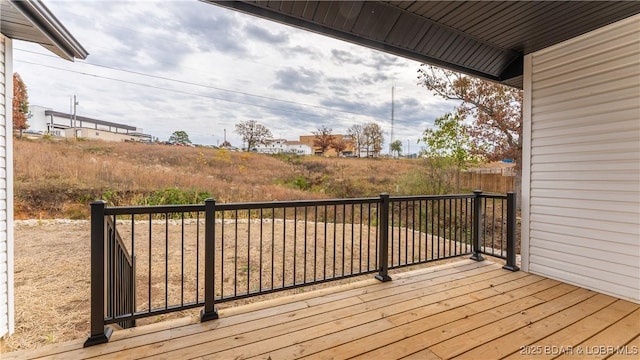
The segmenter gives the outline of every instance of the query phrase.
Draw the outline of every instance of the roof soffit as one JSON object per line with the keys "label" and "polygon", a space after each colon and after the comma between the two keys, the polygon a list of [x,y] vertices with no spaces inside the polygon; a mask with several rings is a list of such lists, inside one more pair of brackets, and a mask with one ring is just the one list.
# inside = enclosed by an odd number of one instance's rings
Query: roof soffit
{"label": "roof soffit", "polygon": [[203,1],[315,32],[422,62],[444,67],[457,71],[522,88],[523,59],[525,55],[539,50],[636,14],[640,12],[640,1],[611,1],[607,2],[571,1],[496,1],[492,2],[476,1],[364,1],[357,2],[329,1],[235,1],[203,0]]}
{"label": "roof soffit", "polygon": [[37,43],[41,45],[57,55],[63,58],[71,61],[75,58],[83,59],[87,57],[88,53],[82,46],[68,31],[40,0],[23,1],[9,0],[0,0],[0,31],[9,38]]}

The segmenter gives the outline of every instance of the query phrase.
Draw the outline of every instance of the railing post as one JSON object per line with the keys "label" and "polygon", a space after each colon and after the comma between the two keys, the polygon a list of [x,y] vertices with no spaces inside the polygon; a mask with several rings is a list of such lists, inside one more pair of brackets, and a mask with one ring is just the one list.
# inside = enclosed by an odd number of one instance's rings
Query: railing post
{"label": "railing post", "polygon": [[380,242],[379,257],[378,261],[379,271],[375,278],[383,282],[386,282],[392,280],[388,273],[388,254],[389,248],[388,239],[389,227],[388,223],[389,213],[389,206],[390,202],[388,193],[380,193],[381,203],[380,220],[379,224]]}
{"label": "railing post", "polygon": [[215,221],[215,199],[206,199],[205,202],[205,289],[205,304],[203,309],[201,310],[200,317],[201,322],[218,319],[218,313],[215,307]]}
{"label": "railing post", "polygon": [[105,299],[105,226],[105,216],[104,211],[106,202],[101,200],[91,202],[91,262],[90,266],[91,272],[91,312],[90,337],[84,342],[84,347],[86,347],[108,342],[112,332],[112,328],[104,326]]}
{"label": "railing post", "polygon": [[507,195],[507,253],[506,264],[502,268],[512,271],[517,271],[520,269],[516,264],[516,193],[512,192],[508,192]]}
{"label": "railing post", "polygon": [[473,241],[472,239],[473,254],[470,259],[483,262],[484,258],[481,253],[481,241],[482,233],[481,229],[482,219],[482,191],[478,190],[474,190],[473,213]]}

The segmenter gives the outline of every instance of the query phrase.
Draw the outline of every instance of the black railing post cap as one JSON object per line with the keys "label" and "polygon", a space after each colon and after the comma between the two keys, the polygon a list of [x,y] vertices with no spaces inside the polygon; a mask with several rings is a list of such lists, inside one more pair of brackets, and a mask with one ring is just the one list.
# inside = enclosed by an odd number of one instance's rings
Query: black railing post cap
{"label": "black railing post cap", "polygon": [[94,201],[89,204],[91,205],[105,205],[107,202],[104,200],[94,200]]}

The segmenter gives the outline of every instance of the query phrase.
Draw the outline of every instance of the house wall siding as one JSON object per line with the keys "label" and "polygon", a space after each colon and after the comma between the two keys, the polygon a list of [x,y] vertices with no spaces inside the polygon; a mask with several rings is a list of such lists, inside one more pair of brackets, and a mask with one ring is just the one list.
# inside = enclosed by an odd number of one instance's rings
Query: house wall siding
{"label": "house wall siding", "polygon": [[640,16],[635,16],[527,56],[525,60],[525,90],[530,89],[529,95],[525,96],[524,137],[530,136],[530,147],[525,144],[523,164],[523,195],[528,201],[523,204],[523,261],[525,270],[640,303]]}
{"label": "house wall siding", "polygon": [[13,332],[13,224],[13,217],[12,200],[13,196],[12,167],[12,125],[11,121],[12,75],[12,67],[11,40],[0,34],[0,337],[4,336]]}

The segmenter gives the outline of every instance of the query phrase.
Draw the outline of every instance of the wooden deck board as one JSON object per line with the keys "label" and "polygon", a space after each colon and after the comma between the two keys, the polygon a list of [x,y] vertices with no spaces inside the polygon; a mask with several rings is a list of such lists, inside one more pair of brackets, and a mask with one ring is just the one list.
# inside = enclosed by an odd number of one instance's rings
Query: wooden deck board
{"label": "wooden deck board", "polygon": [[[545,281],[539,280],[531,285],[523,281],[519,283],[523,286],[519,292],[512,296],[498,293],[491,297],[478,301],[479,292],[473,292],[461,296],[449,298],[446,303],[438,303],[423,307],[420,311],[412,312],[401,317],[391,318],[395,325],[404,327],[399,331],[375,333],[356,341],[351,342],[329,349],[317,355],[330,357],[340,355],[344,357],[362,355],[363,351],[367,351],[393,344],[424,330],[471,316],[476,313],[476,307],[492,308],[509,303],[537,289],[557,285],[555,281]],[[372,354],[366,354],[366,358]]]}
{"label": "wooden deck board", "polygon": [[531,289],[523,289],[521,296],[511,296],[507,295],[504,304],[470,315],[453,312],[446,314],[442,320],[435,322],[430,319],[407,326],[402,330],[407,337],[393,344],[393,346],[380,347],[374,351],[364,354],[361,358],[399,358],[410,354],[426,347],[435,353],[433,346],[447,340],[515,313],[518,313],[543,302],[542,300],[530,295]]}
{"label": "wooden deck board", "polygon": [[637,336],[618,350],[620,350],[607,359],[610,360],[623,360],[621,359],[630,360],[632,359],[637,360],[640,356],[640,335]]}
{"label": "wooden deck board", "polygon": [[479,359],[494,357],[503,357],[517,352],[523,344],[529,344],[541,339],[576,322],[585,317],[612,304],[615,300],[614,298],[600,294],[596,295],[578,304],[558,313],[549,316],[540,321],[531,323],[520,329],[506,334],[473,349],[461,355],[460,358]]}
{"label": "wooden deck board", "polygon": [[287,296],[243,306],[220,310],[220,319],[200,324],[195,316],[115,332],[109,343],[83,349],[81,340],[48,346],[35,350],[1,354],[2,359],[56,358],[65,359],[95,358],[222,359],[231,358],[290,359],[294,358],[337,359],[349,358],[384,359],[512,358],[529,357],[538,359],[555,358],[561,346],[592,350],[589,354],[565,353],[564,358],[597,358],[626,359],[637,358],[640,344],[640,305],[523,272],[510,272],[493,263],[464,260],[446,265],[393,274],[393,281],[385,283],[369,280]]}
{"label": "wooden deck board", "polygon": [[577,352],[577,345],[584,341],[589,337],[602,331],[612,324],[623,318],[638,308],[638,305],[622,300],[616,300],[614,303],[574,323],[569,325],[546,337],[537,341],[529,343],[522,343],[519,350],[505,359],[552,359],[560,355],[561,351],[571,351],[575,348]]}
{"label": "wooden deck board", "polygon": [[635,330],[640,325],[640,309],[636,309],[635,311],[614,323],[605,329],[579,344],[578,347],[584,351],[580,354],[574,353],[561,355],[558,359],[604,359],[612,355],[615,348],[626,344],[633,339],[637,335]]}

